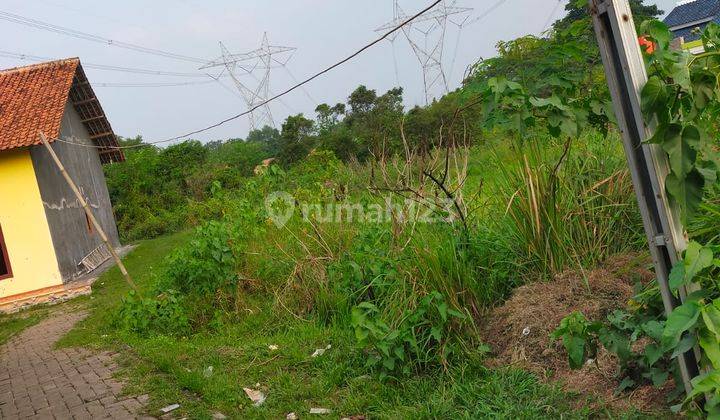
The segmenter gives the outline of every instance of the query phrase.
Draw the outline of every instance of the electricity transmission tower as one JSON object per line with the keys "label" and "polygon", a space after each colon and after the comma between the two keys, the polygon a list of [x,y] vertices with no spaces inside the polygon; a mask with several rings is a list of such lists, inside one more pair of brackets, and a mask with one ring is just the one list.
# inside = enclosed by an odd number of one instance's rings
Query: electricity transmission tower
{"label": "electricity transmission tower", "polygon": [[[270,96],[270,79],[271,69],[285,67],[291,58],[296,48],[284,46],[269,45],[267,33],[264,33],[260,47],[249,52],[236,54],[232,53],[220,42],[221,53],[220,57],[199,68],[206,69],[221,67],[232,79],[249,109],[258,108],[249,114],[250,130],[260,129],[266,125],[276,127],[269,106],[265,103]],[[257,84],[253,87],[241,80],[240,75],[249,75],[254,77]],[[254,73],[261,72],[262,77],[258,78]]]}
{"label": "electricity transmission tower", "polygon": [[[402,33],[410,45],[422,68],[426,103],[430,103],[437,94],[443,94],[448,92],[448,82],[443,63],[443,56],[448,23],[452,23],[461,29],[469,14],[474,9],[456,6],[457,1],[450,2],[443,0],[437,7],[421,16],[401,29]],[[376,29],[376,32],[384,32],[393,28],[397,27],[408,19],[410,15],[406,14],[400,6],[399,0],[393,0],[393,20],[386,24]],[[397,35],[393,35],[390,40],[393,44],[396,40]]]}

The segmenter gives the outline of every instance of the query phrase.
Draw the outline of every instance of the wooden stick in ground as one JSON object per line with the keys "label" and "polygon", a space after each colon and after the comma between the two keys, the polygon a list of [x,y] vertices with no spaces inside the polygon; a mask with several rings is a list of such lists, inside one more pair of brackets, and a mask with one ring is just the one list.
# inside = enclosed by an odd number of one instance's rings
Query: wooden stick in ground
{"label": "wooden stick in ground", "polygon": [[40,132],[39,135],[42,142],[46,148],[65,179],[82,206],[86,214],[108,249],[125,279],[133,290],[137,291],[137,287],[131,278],[120,258],[113,247],[104,231],[93,214],[86,201],[54,151],[43,132]]}

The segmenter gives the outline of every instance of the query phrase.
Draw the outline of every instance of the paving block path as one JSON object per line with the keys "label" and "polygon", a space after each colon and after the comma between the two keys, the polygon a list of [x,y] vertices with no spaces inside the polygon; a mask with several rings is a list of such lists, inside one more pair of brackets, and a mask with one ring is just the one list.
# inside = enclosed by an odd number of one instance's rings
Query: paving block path
{"label": "paving block path", "polygon": [[0,347],[0,418],[5,419],[131,419],[140,417],[147,396],[135,397],[121,396],[123,383],[111,376],[117,369],[111,353],[106,352],[97,354],[83,348],[53,349],[53,345],[80,320],[88,314],[82,312],[58,313],[13,337],[4,345]]}

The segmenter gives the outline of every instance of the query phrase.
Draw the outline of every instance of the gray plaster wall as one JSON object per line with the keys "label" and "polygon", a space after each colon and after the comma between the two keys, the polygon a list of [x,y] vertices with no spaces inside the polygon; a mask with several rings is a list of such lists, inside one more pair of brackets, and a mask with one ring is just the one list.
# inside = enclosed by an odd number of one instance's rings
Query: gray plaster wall
{"label": "gray plaster wall", "polygon": [[[89,229],[84,210],[44,146],[40,145],[31,148],[31,155],[61,274],[65,283],[81,275],[80,261],[92,251],[103,243],[98,233]],[[114,246],[119,248],[120,242],[102,166],[97,149],[77,146],[53,141],[52,146],[62,163],[92,209],[93,213]],[[88,133],[71,104],[67,102],[61,128],[61,138],[92,145]]]}

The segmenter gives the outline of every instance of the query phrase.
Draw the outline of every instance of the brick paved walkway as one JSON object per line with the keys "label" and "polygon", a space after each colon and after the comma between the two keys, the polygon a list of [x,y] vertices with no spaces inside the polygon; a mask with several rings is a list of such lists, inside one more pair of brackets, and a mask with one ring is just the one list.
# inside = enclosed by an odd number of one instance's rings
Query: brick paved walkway
{"label": "brick paved walkway", "polygon": [[85,312],[56,314],[15,336],[0,348],[0,419],[26,418],[49,419],[95,419],[99,418],[122,419],[137,418],[147,397],[128,398],[120,396],[122,383],[111,377],[117,368],[110,353],[94,354],[88,350],[80,348],[53,350],[53,345],[60,338],[78,321],[85,317]]}

